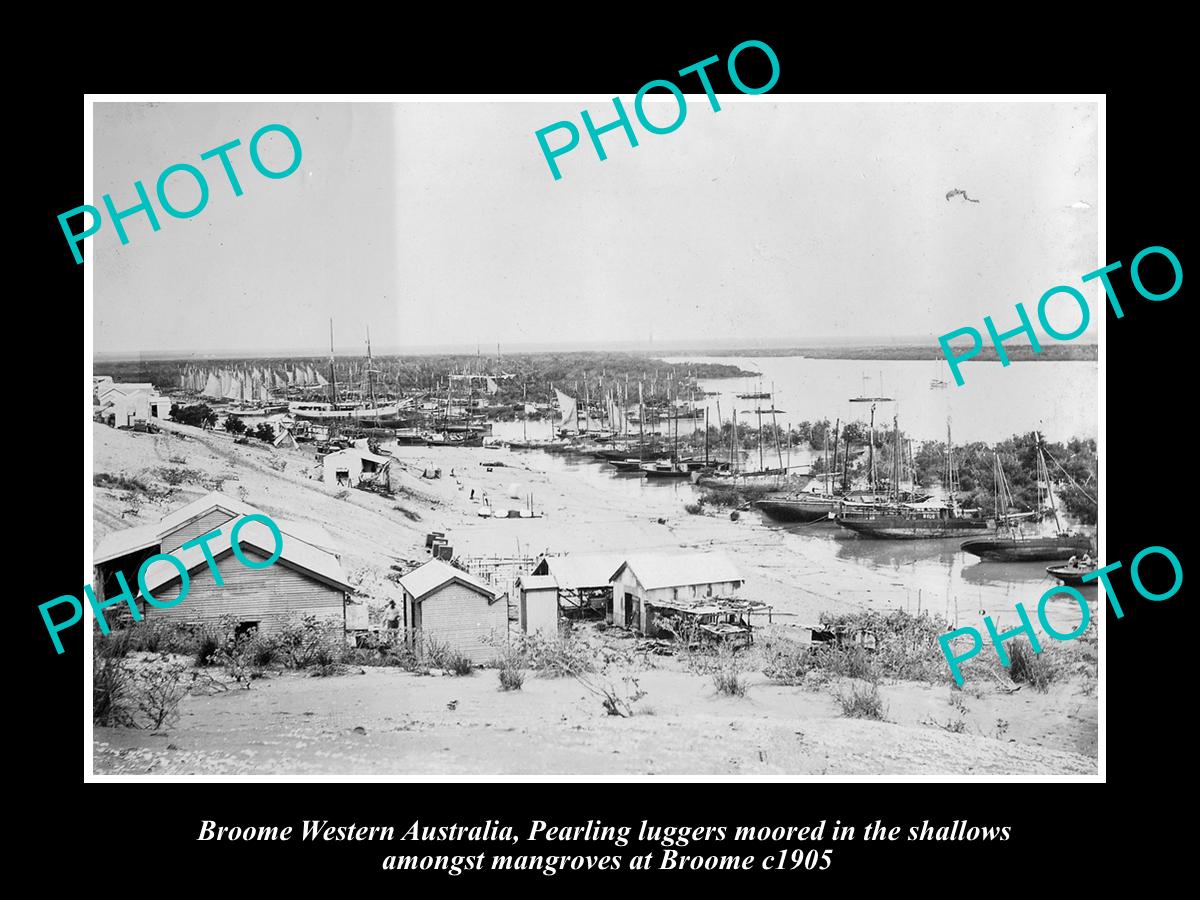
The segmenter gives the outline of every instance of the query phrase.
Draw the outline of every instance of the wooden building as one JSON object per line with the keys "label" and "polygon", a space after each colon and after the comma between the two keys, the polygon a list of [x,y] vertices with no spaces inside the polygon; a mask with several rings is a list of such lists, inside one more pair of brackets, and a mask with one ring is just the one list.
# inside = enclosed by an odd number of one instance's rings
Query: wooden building
{"label": "wooden building", "polygon": [[558,588],[558,602],[563,613],[569,616],[589,614],[603,610],[608,623],[614,622],[613,593],[610,579],[613,572],[626,558],[622,553],[572,553],[554,556],[544,556],[531,573],[536,576],[553,576]]}
{"label": "wooden building", "polygon": [[[230,543],[234,520],[261,512],[249,504],[215,491],[170,513],[160,521],[108,535],[96,549],[94,560],[95,583],[92,587],[100,601],[121,592],[115,573],[120,570],[137,597],[139,609],[146,618],[198,625],[215,622],[228,615],[240,626],[270,633],[291,618],[310,614],[340,623],[347,631],[367,629],[367,605],[354,600],[331,537],[318,525],[274,519],[282,535],[280,558],[272,565],[253,569],[238,560]],[[275,551],[275,540],[264,522],[249,521],[238,532],[243,555],[254,564],[262,564]],[[138,593],[137,572],[144,561],[158,554],[171,554],[180,564],[158,559],[146,569],[145,587],[160,604],[178,598],[181,585],[180,565],[188,574],[189,591],[180,604],[165,609],[154,606]],[[218,584],[200,545],[182,550],[182,544],[219,528],[222,534],[207,543],[223,584]]]}
{"label": "wooden building", "polygon": [[362,480],[386,476],[385,470],[389,468],[392,457],[378,455],[357,447],[352,447],[327,454],[322,460],[322,476],[324,483],[332,487],[356,487]]}
{"label": "wooden building", "polygon": [[554,576],[548,575],[522,575],[518,581],[518,589],[520,593],[520,611],[519,620],[522,631],[528,634],[538,634],[546,638],[556,638],[558,634],[559,593],[558,584]]}
{"label": "wooden building", "polygon": [[729,558],[718,552],[642,554],[629,556],[610,576],[616,623],[645,632],[652,628],[655,603],[665,606],[710,598],[731,598],[744,582],[744,578]]}
{"label": "wooden building", "polygon": [[171,402],[169,398],[160,394],[151,383],[114,383],[110,376],[93,376],[93,394],[94,418],[116,427],[131,427],[139,420],[166,419],[170,416]]}
{"label": "wooden building", "polygon": [[399,583],[403,591],[404,623],[408,645],[420,656],[427,652],[430,641],[444,642],[476,663],[486,663],[495,658],[508,633],[508,611],[506,595],[497,592],[483,580],[440,560],[432,559],[400,578]]}

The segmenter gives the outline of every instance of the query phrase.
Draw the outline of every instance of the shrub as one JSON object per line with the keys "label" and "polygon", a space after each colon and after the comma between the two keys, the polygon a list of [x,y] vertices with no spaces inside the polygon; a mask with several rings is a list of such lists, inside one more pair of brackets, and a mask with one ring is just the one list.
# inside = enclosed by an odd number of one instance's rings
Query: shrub
{"label": "shrub", "polygon": [[171,661],[164,655],[161,660],[145,663],[133,669],[133,688],[131,692],[135,709],[134,716],[142,727],[158,729],[173,722],[177,717],[177,707],[189,690],[193,680],[183,665]]}
{"label": "shrub", "polygon": [[424,660],[431,668],[448,668],[452,653],[449,643],[432,636],[428,636],[425,641]]}
{"label": "shrub", "polygon": [[635,714],[634,704],[646,696],[647,692],[640,688],[640,684],[635,677],[627,675],[622,678],[623,688],[618,688],[610,683],[598,689],[589,684],[585,679],[579,679],[586,687],[602,696],[602,706],[608,715],[613,716],[630,717]]}
{"label": "shrub", "polygon": [[689,513],[689,514],[698,515],[702,513],[702,505],[698,502],[692,502],[685,504],[685,511]]}
{"label": "shrub", "polygon": [[150,493],[150,487],[141,480],[123,475],[113,475],[106,473],[96,473],[93,477],[93,485],[97,487],[130,491],[134,493]]}
{"label": "shrub", "polygon": [[306,615],[298,618],[293,617],[283,624],[275,634],[274,643],[280,660],[289,668],[302,669],[316,667],[326,669],[341,663],[346,650],[340,627],[336,622],[325,621],[313,615]]}
{"label": "shrub", "polygon": [[713,681],[718,693],[724,695],[740,697],[746,695],[747,683],[741,676],[739,672],[731,670],[720,670],[713,673]]}
{"label": "shrub", "polygon": [[518,648],[506,646],[497,661],[498,674],[501,691],[521,690],[525,679],[524,658]]}
{"label": "shrub", "polygon": [[1020,640],[1013,643],[1008,649],[1010,660],[1009,673],[1014,683],[1027,683],[1038,692],[1046,693],[1055,676],[1052,664],[1041,654],[1034,654],[1025,640]]}
{"label": "shrub", "polygon": [[128,724],[126,707],[128,691],[128,671],[122,658],[100,653],[102,643],[94,640],[93,665],[93,720],[95,724],[103,726],[118,726]]}
{"label": "shrub", "polygon": [[525,679],[525,671],[515,666],[507,665],[503,665],[499,670],[499,680],[502,691],[521,690]]}
{"label": "shrub", "polygon": [[715,668],[712,674],[713,681],[718,693],[723,695],[741,697],[745,695],[748,686],[746,681],[742,676],[740,663],[732,649],[726,645],[722,645],[718,651]]}
{"label": "shrub", "polygon": [[206,667],[217,662],[216,657],[222,646],[221,638],[214,630],[206,628],[198,634],[196,639],[195,664],[201,667]]}
{"label": "shrub", "polygon": [[[937,639],[949,628],[940,616],[915,616],[899,611],[886,615],[874,611],[837,615],[822,613],[820,617],[821,626],[837,635],[851,658],[842,661],[845,671],[837,673],[863,678],[882,677],[934,683],[945,681],[951,677]],[[874,648],[869,650],[857,644],[848,643],[857,634],[874,636]]]}
{"label": "shrub", "polygon": [[448,657],[446,667],[456,675],[461,676],[471,675],[474,669],[474,663],[469,657],[457,651],[453,651]]}
{"label": "shrub", "polygon": [[879,693],[878,685],[872,683],[864,686],[852,686],[850,692],[839,696],[843,715],[847,717],[869,719],[885,721],[887,710]]}
{"label": "shrub", "polygon": [[279,651],[273,640],[256,636],[251,642],[247,652],[251,662],[257,669],[264,669],[279,661]]}
{"label": "shrub", "polygon": [[177,715],[177,707],[194,683],[195,677],[185,666],[172,660],[165,654],[157,658],[135,660],[127,656],[104,656],[98,646],[104,642],[104,637],[94,632],[93,641],[93,720],[96,725],[156,729],[172,724]]}

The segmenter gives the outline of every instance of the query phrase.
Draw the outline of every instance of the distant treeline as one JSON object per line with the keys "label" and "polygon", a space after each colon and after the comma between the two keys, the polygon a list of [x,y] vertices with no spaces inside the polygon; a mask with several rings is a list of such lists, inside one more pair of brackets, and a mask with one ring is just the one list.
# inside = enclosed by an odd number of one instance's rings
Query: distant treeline
{"label": "distant treeline", "polygon": [[[770,357],[801,356],[810,358],[854,360],[933,360],[945,358],[936,342],[931,345],[870,345],[843,347],[807,347],[680,351],[674,355],[682,356],[695,355],[705,357]],[[1006,353],[1011,361],[1094,361],[1098,359],[1098,347],[1094,344],[1056,343],[1042,345],[1041,353],[1034,353],[1029,345],[1006,345]],[[971,361],[998,361],[999,357],[995,348],[988,342]]]}
{"label": "distant treeline", "polygon": [[[693,379],[750,377],[759,375],[734,365],[714,363],[672,364],[641,353],[587,351],[560,351],[487,356],[463,354],[373,357],[375,391],[403,392],[418,389],[445,392],[450,374],[495,375],[498,389],[492,400],[498,404],[553,400],[552,386],[573,395],[587,393],[595,400],[616,386],[623,390],[628,383],[631,403],[636,399],[639,380],[643,385],[646,400],[666,398],[668,391],[686,398]],[[94,364],[95,373],[111,375],[118,382],[151,382],[163,391],[179,388],[181,374],[190,367],[210,370],[257,368],[276,371],[308,365],[330,378],[329,357],[239,358],[192,360],[142,360]],[[334,362],[334,377],[340,389],[364,389],[366,378],[366,357],[338,357]],[[456,383],[455,393],[465,388]],[[476,394],[482,390],[476,381]]]}

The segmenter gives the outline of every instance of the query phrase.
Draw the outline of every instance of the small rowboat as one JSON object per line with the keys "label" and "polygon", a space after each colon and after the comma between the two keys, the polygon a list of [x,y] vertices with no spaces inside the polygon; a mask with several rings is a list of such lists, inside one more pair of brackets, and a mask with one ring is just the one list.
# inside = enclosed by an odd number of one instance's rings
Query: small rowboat
{"label": "small rowboat", "polygon": [[1083,576],[1089,574],[1095,570],[1091,568],[1084,567],[1077,565],[1061,564],[1046,567],[1047,573],[1056,578],[1064,584],[1072,586],[1080,586],[1084,585]]}

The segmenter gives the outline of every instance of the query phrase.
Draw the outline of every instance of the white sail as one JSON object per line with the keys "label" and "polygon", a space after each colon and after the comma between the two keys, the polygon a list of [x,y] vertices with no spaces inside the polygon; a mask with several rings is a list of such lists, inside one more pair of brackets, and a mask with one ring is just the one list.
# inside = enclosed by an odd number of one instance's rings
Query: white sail
{"label": "white sail", "polygon": [[220,380],[215,373],[211,372],[208,375],[207,381],[203,390],[203,396],[218,398],[222,396]]}
{"label": "white sail", "polygon": [[231,376],[230,385],[225,392],[223,396],[227,399],[234,400],[240,400],[242,392],[240,379]]}
{"label": "white sail", "polygon": [[577,404],[576,399],[569,396],[559,390],[555,389],[559,408],[562,415],[562,420],[560,424],[560,429],[571,431],[578,431]]}
{"label": "white sail", "polygon": [[495,395],[498,391],[498,387],[497,382],[490,376],[486,378],[487,386],[487,390],[490,395]]}
{"label": "white sail", "polygon": [[309,366],[310,371],[314,377],[314,383],[320,386],[325,386],[329,383],[327,379],[323,377],[319,371],[313,370],[311,366]]}

